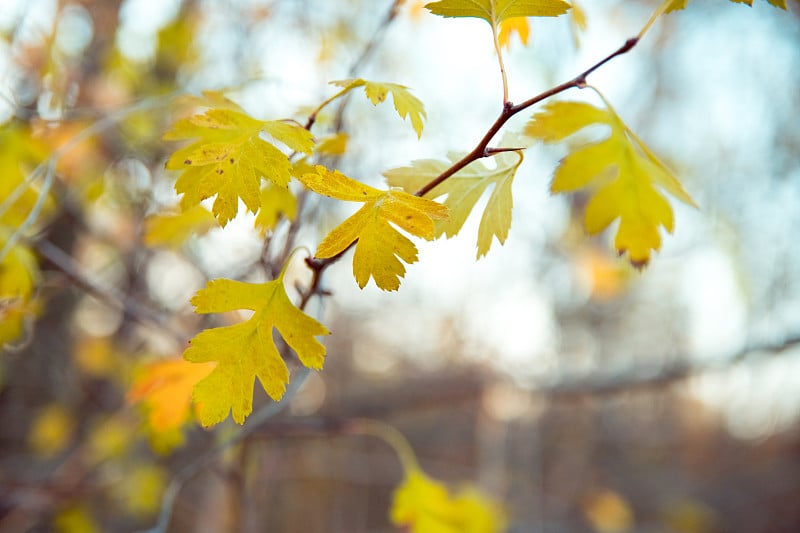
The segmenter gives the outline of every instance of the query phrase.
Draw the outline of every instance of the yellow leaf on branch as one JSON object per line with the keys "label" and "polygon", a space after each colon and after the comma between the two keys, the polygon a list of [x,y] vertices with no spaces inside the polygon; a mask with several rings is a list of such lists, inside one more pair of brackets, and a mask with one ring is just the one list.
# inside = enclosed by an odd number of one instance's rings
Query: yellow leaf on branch
{"label": "yellow leaf on branch", "polygon": [[663,226],[670,234],[675,226],[672,208],[661,191],[665,191],[687,204],[696,207],[695,203],[672,173],[624,123],[607,102],[604,109],[582,102],[552,102],[536,113],[526,127],[525,134],[548,143],[560,142],[589,126],[603,126],[610,132],[607,138],[572,149],[555,171],[551,186],[552,193],[566,193],[584,189],[592,195],[585,209],[584,224],[589,234],[598,234],[616,220],[620,220],[614,246],[620,255],[627,254],[630,261],[636,267],[643,267],[649,262],[651,251],[660,249],[661,241],[659,230]]}
{"label": "yellow leaf on branch", "polygon": [[505,20],[517,17],[531,17],[556,16],[566,13],[570,8],[570,4],[562,0],[442,0],[430,3],[424,6],[434,14],[446,17],[474,17],[484,19],[496,28]]}
{"label": "yellow leaf on branch", "polygon": [[297,199],[289,190],[267,182],[261,190],[261,207],[256,217],[254,225],[262,236],[274,228],[282,216],[293,221],[297,213]]}
{"label": "yellow leaf on branch", "polygon": [[[689,4],[690,0],[665,0],[665,3],[669,5],[666,8],[665,13],[683,9]],[[786,0],[767,0],[770,4],[781,9],[786,10],[787,6]],[[729,0],[734,3],[742,3],[752,7],[753,4],[753,0]]]}
{"label": "yellow leaf on branch", "polygon": [[242,424],[252,410],[254,380],[258,378],[267,394],[276,401],[281,399],[289,379],[289,371],[276,346],[272,333],[275,329],[306,367],[320,369],[324,363],[325,347],[315,337],[329,334],[328,329],[292,304],[284,287],[285,270],[273,281],[257,284],[221,279],[211,281],[191,299],[197,313],[221,313],[244,309],[254,311],[253,315],[244,322],[202,331],[190,341],[191,346],[182,354],[185,360],[195,363],[217,362],[216,367],[194,387],[193,397],[202,426],[212,426],[224,420],[230,412],[237,423]]}
{"label": "yellow leaf on branch", "polygon": [[[450,209],[450,219],[437,223],[436,237],[445,234],[449,238],[458,233],[481,196],[491,187],[492,191],[482,215],[478,233],[477,250],[477,257],[480,258],[488,253],[494,238],[503,244],[507,238],[511,224],[513,203],[512,190],[513,179],[523,157],[521,151],[502,152],[494,157],[497,166],[491,169],[479,161],[474,162],[458,172],[431,190],[425,196],[432,199],[447,195],[443,203]],[[393,169],[384,173],[390,186],[402,187],[405,191],[415,191],[420,189],[439,175],[461,157],[452,153],[450,162],[434,160],[419,160],[412,162],[411,166]]]}
{"label": "yellow leaf on branch", "polygon": [[408,117],[418,137],[420,137],[424,126],[423,120],[427,118],[423,103],[410,92],[406,86],[393,83],[367,81],[359,78],[331,82],[332,84],[343,88],[341,95],[359,87],[364,87],[364,91],[367,97],[374,106],[385,101],[389,92],[393,96],[395,110],[402,119]]}
{"label": "yellow leaf on branch", "polygon": [[164,246],[175,249],[180,248],[190,236],[204,234],[216,225],[214,215],[201,205],[198,204],[179,213],[167,213],[152,215],[145,220],[144,243],[149,246]]}
{"label": "yellow leaf on branch", "polygon": [[399,190],[382,191],[363,184],[340,173],[318,165],[315,172],[305,174],[299,178],[303,184],[316,193],[340,200],[365,203],[363,207],[330,232],[320,244],[315,254],[319,258],[330,258],[342,253],[354,243],[353,271],[356,281],[361,288],[365,287],[371,277],[382,290],[397,290],[406,271],[402,263],[411,264],[417,260],[417,248],[412,242],[390,224],[395,225],[413,235],[429,240],[435,237],[434,221],[448,219],[448,207],[431,200],[417,197]]}
{"label": "yellow leaf on branch", "polygon": [[[261,182],[263,177],[278,187],[286,188],[291,177],[291,164],[287,155],[274,144],[266,140],[262,135],[267,135],[292,150],[310,154],[314,147],[311,135],[307,130],[295,124],[275,120],[263,121],[253,118],[231,101],[225,100],[225,106],[208,109],[204,114],[199,114],[177,121],[169,132],[164,136],[164,140],[194,140],[190,144],[175,151],[165,165],[167,169],[182,171],[175,184],[176,191],[182,195],[181,207],[186,210],[215,195],[212,211],[222,227],[238,213],[238,199],[242,200],[249,211],[256,213],[261,205]],[[223,96],[211,93],[211,100],[220,100]]]}

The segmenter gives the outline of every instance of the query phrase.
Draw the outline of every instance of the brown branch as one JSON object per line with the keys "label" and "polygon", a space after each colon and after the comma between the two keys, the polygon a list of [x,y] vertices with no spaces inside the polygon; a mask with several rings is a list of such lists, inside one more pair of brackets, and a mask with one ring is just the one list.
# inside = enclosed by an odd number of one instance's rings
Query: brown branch
{"label": "brown branch", "polygon": [[168,326],[165,318],[149,308],[129,298],[112,287],[103,286],[97,282],[75,262],[73,258],[62,250],[45,239],[41,239],[33,242],[32,244],[39,254],[46,259],[77,286],[85,292],[92,295],[110,306],[120,310],[126,315],[144,325],[153,326],[167,333],[179,345],[184,345],[189,335]]}
{"label": "brown branch", "polygon": [[457,172],[476,160],[491,156],[494,152],[488,148],[489,143],[507,122],[511,118],[520,112],[548,98],[572,88],[582,88],[586,86],[587,77],[592,73],[616,57],[630,51],[639,41],[638,36],[629,39],[618,49],[590,67],[573,78],[541,93],[517,105],[507,102],[500,114],[474,149],[419,190],[415,192],[415,196],[423,196]]}
{"label": "brown branch", "polygon": [[727,357],[710,362],[700,362],[682,361],[663,366],[639,367],[620,374],[601,376],[595,374],[582,377],[564,379],[535,387],[535,391],[555,399],[570,399],[611,395],[632,391],[667,386],[694,376],[708,372],[722,370],[743,362],[754,359],[756,355],[779,354],[787,350],[800,346],[800,333],[789,336],[778,343],[766,343],[749,345]]}
{"label": "brown branch", "polygon": [[[589,75],[616,57],[629,51],[640,41],[637,36],[629,39],[618,49],[573,78],[516,105],[506,102],[501,113],[479,142],[475,148],[423,187],[414,193],[415,196],[422,197],[443,182],[476,160],[492,156],[499,153],[520,150],[516,148],[490,148],[489,144],[510,118],[522,111],[550,97],[572,88],[582,88],[586,86],[586,80]],[[324,259],[319,259],[314,257],[306,259],[306,263],[312,271],[313,275],[310,287],[301,297],[300,309],[304,309],[311,297],[317,294],[322,294],[319,287],[322,274],[327,267],[336,262],[351,248],[358,242],[354,241],[347,249],[333,257]],[[386,18],[376,35],[375,39],[395,17],[399,2],[395,1]],[[339,109],[340,113],[346,105],[344,101]],[[308,127],[312,126],[314,122],[310,117]],[[341,121],[337,119],[337,128],[341,128]],[[362,57],[367,55],[366,50]]]}

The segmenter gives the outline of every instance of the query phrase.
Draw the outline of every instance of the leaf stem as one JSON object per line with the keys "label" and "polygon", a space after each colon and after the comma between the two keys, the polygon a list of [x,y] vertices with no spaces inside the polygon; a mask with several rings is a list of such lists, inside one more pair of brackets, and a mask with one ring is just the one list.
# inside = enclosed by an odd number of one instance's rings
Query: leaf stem
{"label": "leaf stem", "polygon": [[502,49],[500,45],[497,25],[492,22],[492,30],[494,47],[497,55],[501,74],[503,89],[503,102],[504,106],[509,103],[509,96],[507,75],[502,54]]}
{"label": "leaf stem", "polygon": [[327,99],[322,102],[309,116],[305,125],[303,126],[306,130],[310,130],[315,123],[318,115],[322,110],[322,109],[335,100],[349,92],[352,88],[346,87]]}
{"label": "leaf stem", "polygon": [[664,0],[656,11],[653,13],[648,21],[639,33],[637,37],[639,39],[641,39],[651,27],[658,18],[663,14],[664,14],[669,5],[672,3],[672,0]]}
{"label": "leaf stem", "polygon": [[377,420],[367,419],[355,419],[347,423],[348,433],[365,435],[378,438],[383,441],[393,449],[397,455],[405,471],[420,470],[416,457],[410,444],[403,434],[393,426]]}

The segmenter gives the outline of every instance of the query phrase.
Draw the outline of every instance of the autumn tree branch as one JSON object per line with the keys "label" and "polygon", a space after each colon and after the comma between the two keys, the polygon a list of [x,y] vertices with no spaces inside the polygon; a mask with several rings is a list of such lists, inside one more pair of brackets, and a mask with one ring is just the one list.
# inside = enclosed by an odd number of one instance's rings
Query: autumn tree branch
{"label": "autumn tree branch", "polygon": [[518,113],[546,99],[572,88],[582,88],[586,86],[588,76],[616,57],[629,52],[639,41],[639,37],[631,37],[618,49],[573,78],[560,84],[516,105],[510,102],[505,103],[500,114],[474,149],[467,154],[423,187],[414,193],[417,196],[423,196],[462,169],[476,160],[493,155],[497,151],[489,148],[489,143],[509,120]]}
{"label": "autumn tree branch", "polygon": [[726,357],[706,362],[689,361],[687,357],[682,361],[660,366],[641,366],[631,369],[626,372],[603,376],[596,373],[582,377],[574,377],[561,379],[535,387],[535,391],[555,399],[568,399],[612,395],[637,390],[668,386],[672,384],[706,372],[723,370],[732,366],[761,356],[778,354],[800,346],[800,333],[795,333],[780,341],[750,344]]}

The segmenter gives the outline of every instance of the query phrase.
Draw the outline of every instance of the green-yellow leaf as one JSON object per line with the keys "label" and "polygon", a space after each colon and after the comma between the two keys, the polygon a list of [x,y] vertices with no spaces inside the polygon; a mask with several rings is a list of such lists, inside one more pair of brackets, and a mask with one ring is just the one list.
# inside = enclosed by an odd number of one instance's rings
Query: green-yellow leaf
{"label": "green-yellow leaf", "polygon": [[589,126],[600,125],[610,129],[610,136],[596,142],[572,149],[556,169],[551,186],[552,193],[563,193],[586,189],[592,196],[586,207],[584,220],[587,231],[591,234],[599,233],[618,218],[620,223],[615,239],[615,247],[620,254],[627,254],[632,264],[640,268],[649,262],[651,250],[660,250],[661,240],[659,230],[662,226],[671,233],[674,225],[672,208],[659,190],[663,190],[687,204],[695,206],[694,202],[671,172],[625,124],[610,107],[603,109],[581,102],[552,102],[534,116],[524,129],[527,135],[550,143],[562,141],[573,134]]}
{"label": "green-yellow leaf", "polygon": [[424,122],[427,117],[423,103],[409,92],[408,87],[393,83],[373,82],[358,78],[331,82],[332,84],[342,87],[347,91],[360,87],[364,87],[364,92],[374,106],[384,102],[388,94],[392,94],[395,110],[402,119],[408,117],[418,137],[420,137],[423,130]]}
{"label": "green-yellow leaf", "polygon": [[[506,241],[511,224],[513,203],[512,184],[516,172],[522,160],[522,152],[503,152],[495,157],[496,167],[491,170],[479,161],[474,162],[455,174],[426,194],[429,199],[447,195],[443,203],[450,209],[450,216],[448,220],[437,223],[436,236],[444,234],[449,238],[458,233],[477,202],[491,186],[493,189],[483,213],[478,231],[477,258],[483,257],[488,252],[495,237],[502,244]],[[389,170],[384,174],[390,186],[401,187],[407,191],[416,191],[439,175],[460,157],[453,154],[451,163],[434,160],[420,160],[412,162],[411,166]]]}
{"label": "green-yellow leaf", "polygon": [[145,244],[152,247],[161,246],[177,249],[192,235],[201,235],[207,232],[216,225],[215,217],[203,206],[199,204],[177,214],[158,214],[148,217],[145,221],[145,230],[143,239]]}
{"label": "green-yellow leaf", "polygon": [[281,399],[289,379],[288,369],[276,346],[273,334],[274,329],[295,352],[302,363],[309,368],[320,369],[324,363],[325,347],[315,337],[330,334],[324,326],[295,307],[288,298],[284,286],[284,271],[279,278],[261,285],[224,279],[211,281],[195,295],[192,301],[197,313],[220,313],[242,309],[252,310],[254,314],[246,322],[202,331],[190,341],[191,346],[182,354],[185,360],[197,363],[215,361],[219,364],[195,386],[193,397],[201,423],[207,427],[223,421],[231,411],[234,420],[241,425],[252,410],[253,381],[258,378],[267,394],[276,401]]}
{"label": "green-yellow leaf", "polygon": [[448,209],[444,205],[397,190],[382,191],[360,183],[338,172],[317,165],[315,172],[305,174],[299,178],[305,186],[319,194],[346,201],[363,202],[364,206],[353,215],[331,231],[320,244],[315,255],[320,258],[331,258],[343,252],[356,242],[353,263],[354,277],[361,288],[365,287],[371,277],[377,286],[384,290],[397,290],[405,273],[403,262],[410,264],[417,260],[417,248],[411,241],[390,224],[396,225],[410,234],[430,240],[435,236],[434,221],[448,219]]}
{"label": "green-yellow leaf", "polygon": [[259,211],[261,182],[263,177],[277,186],[286,188],[291,176],[291,164],[286,154],[273,144],[262,138],[263,133],[292,150],[311,154],[314,145],[310,132],[297,125],[280,121],[263,121],[252,118],[232,102],[228,101],[224,107],[215,108],[176,122],[171,130],[164,136],[164,140],[195,140],[188,145],[174,152],[166,164],[166,169],[182,171],[175,184],[176,191],[182,195],[181,206],[185,211],[209,197],[217,196],[211,210],[222,227],[238,213],[238,199],[242,200],[248,210],[254,213]]}
{"label": "green-yellow leaf", "polygon": [[515,17],[532,17],[557,16],[566,13],[570,8],[570,4],[562,0],[442,0],[428,4],[424,6],[434,14],[446,17],[475,17],[488,21],[495,29],[504,20]]}

